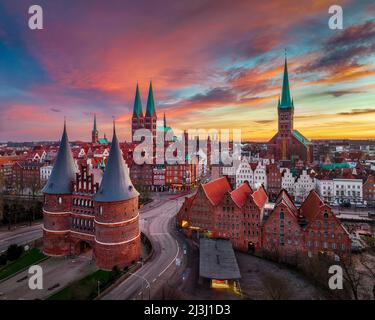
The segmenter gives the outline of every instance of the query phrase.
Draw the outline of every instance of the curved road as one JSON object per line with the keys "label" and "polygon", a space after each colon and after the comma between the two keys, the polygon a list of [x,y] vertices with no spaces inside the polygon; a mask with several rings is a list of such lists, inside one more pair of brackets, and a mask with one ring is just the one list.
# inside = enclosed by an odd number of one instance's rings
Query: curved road
{"label": "curved road", "polygon": [[[179,268],[182,269],[184,254],[182,238],[175,232],[174,218],[184,200],[184,195],[177,196],[175,195],[157,194],[153,202],[147,205],[140,210],[140,226],[142,231],[151,240],[154,251],[151,258],[140,268],[102,298],[110,300],[143,299],[148,299],[154,295],[164,284],[168,282]],[[28,227],[20,228],[14,231],[6,231],[0,233],[0,252],[5,251],[10,244],[16,244],[21,245],[42,237],[42,223]]]}
{"label": "curved road", "polygon": [[170,197],[159,201],[159,204],[153,208],[141,210],[141,229],[151,241],[153,246],[154,252],[151,258],[139,269],[102,298],[106,300],[148,299],[152,297],[172,276],[175,272],[182,264],[182,260],[184,255],[181,242],[175,232],[174,217],[183,203],[183,197],[171,200]]}

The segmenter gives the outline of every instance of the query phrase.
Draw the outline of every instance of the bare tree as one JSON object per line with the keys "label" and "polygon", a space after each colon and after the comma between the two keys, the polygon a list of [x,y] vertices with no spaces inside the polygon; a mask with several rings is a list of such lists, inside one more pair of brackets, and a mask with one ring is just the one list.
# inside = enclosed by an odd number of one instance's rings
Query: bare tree
{"label": "bare tree", "polygon": [[349,255],[341,257],[340,262],[340,264],[343,270],[343,277],[345,282],[348,286],[354,299],[358,301],[359,297],[358,293],[361,286],[362,285],[363,275],[358,271],[356,263],[354,258],[350,253]]}
{"label": "bare tree", "polygon": [[293,293],[293,291],[289,283],[285,279],[278,277],[274,276],[272,273],[268,273],[262,277],[262,282],[265,292],[265,296],[267,299],[276,300],[286,300],[290,299]]}

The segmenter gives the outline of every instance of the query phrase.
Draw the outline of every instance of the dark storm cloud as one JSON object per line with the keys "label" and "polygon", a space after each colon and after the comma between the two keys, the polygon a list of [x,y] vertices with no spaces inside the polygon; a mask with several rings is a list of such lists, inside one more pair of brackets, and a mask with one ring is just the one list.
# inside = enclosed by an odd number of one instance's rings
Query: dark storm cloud
{"label": "dark storm cloud", "polygon": [[345,95],[352,94],[363,93],[364,91],[346,90],[334,90],[330,91],[327,91],[322,94],[325,94],[330,95],[334,97],[340,97]]}
{"label": "dark storm cloud", "polygon": [[339,115],[349,116],[358,115],[371,114],[375,113],[375,107],[374,109],[370,108],[366,108],[368,109],[353,109],[349,112],[345,112],[337,113]]}
{"label": "dark storm cloud", "polygon": [[368,57],[374,54],[375,46],[375,20],[371,20],[361,24],[352,26],[341,31],[336,31],[334,35],[327,40],[324,44],[319,58],[313,62],[297,69],[297,72],[314,72],[319,71],[338,72],[346,70],[348,68],[361,66],[360,59]]}

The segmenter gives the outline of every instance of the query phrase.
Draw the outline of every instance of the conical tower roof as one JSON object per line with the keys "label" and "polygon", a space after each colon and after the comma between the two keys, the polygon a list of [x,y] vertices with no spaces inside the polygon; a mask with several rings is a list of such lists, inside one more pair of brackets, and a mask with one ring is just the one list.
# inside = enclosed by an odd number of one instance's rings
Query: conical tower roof
{"label": "conical tower roof", "polygon": [[137,82],[135,98],[134,103],[133,112],[133,116],[139,117],[143,117],[142,106],[139,90],[138,84]]}
{"label": "conical tower roof", "polygon": [[69,142],[66,129],[66,125],[64,121],[64,129],[55,163],[50,176],[46,184],[42,190],[43,193],[48,194],[72,194],[73,183],[77,169],[73,159]]}
{"label": "conical tower roof", "polygon": [[146,115],[150,117],[155,115],[155,106],[153,93],[152,82],[150,82],[150,84],[148,96],[147,102]]}
{"label": "conical tower roof", "polygon": [[279,108],[289,108],[293,107],[293,105],[290,92],[289,81],[287,65],[287,57],[285,56],[284,70],[283,81],[281,99],[281,101],[279,105]]}
{"label": "conical tower roof", "polygon": [[110,202],[127,200],[135,197],[139,196],[139,194],[133,185],[130,179],[129,175],[129,171],[127,166],[122,156],[114,125],[113,137],[112,141],[109,155],[105,171],[99,189],[95,195],[94,200],[100,202]]}

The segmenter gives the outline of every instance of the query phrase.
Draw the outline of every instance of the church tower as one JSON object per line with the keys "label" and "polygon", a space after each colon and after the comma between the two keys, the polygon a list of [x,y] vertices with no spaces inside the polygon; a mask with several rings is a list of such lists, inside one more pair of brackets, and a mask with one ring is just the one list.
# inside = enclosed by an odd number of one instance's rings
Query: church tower
{"label": "church tower", "polygon": [[312,143],[302,134],[298,130],[294,129],[294,104],[292,96],[291,98],[288,71],[287,58],[285,53],[285,57],[281,98],[279,98],[277,107],[278,113],[278,131],[271,139],[268,144],[268,149],[269,153],[274,155],[275,160],[284,160],[293,162],[297,161],[302,161],[309,163],[312,161],[313,147]]}
{"label": "church tower", "polygon": [[110,149],[110,152],[105,170],[99,189],[94,197],[95,223],[95,241],[94,254],[97,266],[102,269],[110,270],[115,266],[123,268],[132,264],[139,260],[141,255],[141,247],[138,204],[139,194],[131,182],[129,175],[129,170],[123,158],[114,126],[113,137]]}
{"label": "church tower", "polygon": [[144,127],[144,118],[142,110],[142,105],[139,90],[138,84],[137,83],[133,110],[132,123],[132,140],[134,143],[134,134],[136,130]]}
{"label": "church tower", "polygon": [[149,91],[148,95],[146,112],[145,119],[145,128],[151,131],[152,133],[153,138],[154,146],[156,145],[156,136],[157,114],[156,116],[154,97],[153,93],[152,82],[150,82]]}
{"label": "church tower", "polygon": [[70,245],[68,237],[70,229],[70,218],[72,207],[72,202],[73,184],[77,170],[74,162],[69,144],[65,121],[64,127],[59,149],[51,175],[46,184],[42,190],[44,194],[43,217],[43,251],[46,255],[55,256],[66,256],[70,254]]}
{"label": "church tower", "polygon": [[281,102],[279,98],[278,105],[278,130],[282,137],[287,137],[291,135],[293,130],[294,107],[290,92],[288,75],[287,62],[287,58],[285,57],[284,73],[283,78],[282,92],[281,97]]}
{"label": "church tower", "polygon": [[293,127],[294,107],[290,92],[289,83],[287,64],[287,58],[285,55],[285,60],[284,69],[282,90],[281,97],[278,101],[278,133],[281,140],[281,160],[286,160],[289,156],[287,151],[292,142],[291,141],[292,139]]}
{"label": "church tower", "polygon": [[94,121],[92,133],[92,142],[93,144],[97,144],[98,142],[98,133],[96,119],[96,113],[94,116]]}

